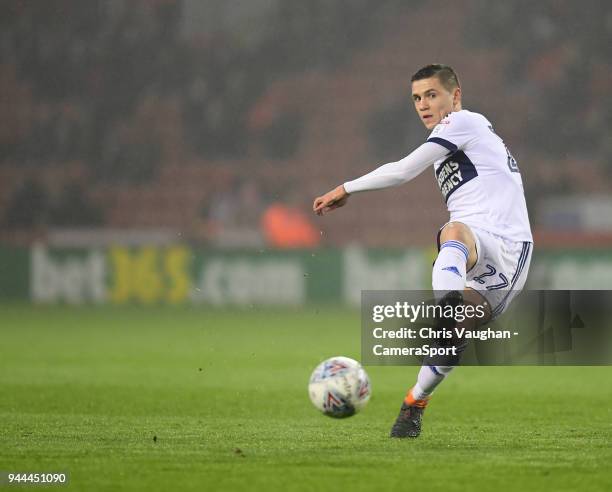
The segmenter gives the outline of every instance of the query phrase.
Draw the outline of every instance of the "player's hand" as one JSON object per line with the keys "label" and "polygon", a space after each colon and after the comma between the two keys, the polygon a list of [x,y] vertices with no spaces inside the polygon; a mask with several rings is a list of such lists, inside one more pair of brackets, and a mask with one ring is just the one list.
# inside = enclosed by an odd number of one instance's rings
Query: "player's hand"
{"label": "player's hand", "polygon": [[343,184],[334,189],[324,195],[316,198],[313,204],[313,209],[314,213],[320,216],[330,211],[345,205],[348,199],[349,195],[345,190]]}

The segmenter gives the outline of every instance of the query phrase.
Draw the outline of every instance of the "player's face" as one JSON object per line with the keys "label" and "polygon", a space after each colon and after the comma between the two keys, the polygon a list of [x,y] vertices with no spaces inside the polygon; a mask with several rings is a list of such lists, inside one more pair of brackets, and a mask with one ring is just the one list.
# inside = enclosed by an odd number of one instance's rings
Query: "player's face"
{"label": "player's face", "polygon": [[455,89],[451,94],[442,84],[436,76],[430,78],[418,80],[412,83],[412,96],[415,108],[421,120],[427,129],[431,130],[448,114],[455,108],[460,94],[460,89]]}

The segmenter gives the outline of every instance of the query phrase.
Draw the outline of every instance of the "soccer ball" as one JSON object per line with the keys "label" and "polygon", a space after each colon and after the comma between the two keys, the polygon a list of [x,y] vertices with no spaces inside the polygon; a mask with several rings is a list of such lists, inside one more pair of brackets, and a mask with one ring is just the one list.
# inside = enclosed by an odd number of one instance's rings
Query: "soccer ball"
{"label": "soccer ball", "polygon": [[363,367],[356,361],[347,357],[338,356],[327,359],[317,366],[311,376],[308,387],[309,395],[314,406],[326,415],[337,418],[349,417],[353,415],[364,407],[369,400],[371,393],[369,379]]}

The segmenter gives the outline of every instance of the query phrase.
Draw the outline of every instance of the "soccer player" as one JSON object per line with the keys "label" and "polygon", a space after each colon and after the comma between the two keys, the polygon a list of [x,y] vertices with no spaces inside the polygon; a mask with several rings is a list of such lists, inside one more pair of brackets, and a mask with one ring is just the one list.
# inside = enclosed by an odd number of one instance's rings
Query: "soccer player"
{"label": "soccer player", "polygon": [[[383,165],[362,177],[346,182],[314,200],[313,211],[319,216],[345,205],[351,194],[397,186],[412,179],[428,168],[433,167],[437,182],[450,214],[450,220],[440,228],[437,239],[438,253],[432,272],[432,286],[438,297],[458,296],[463,300],[478,293],[484,297],[483,304],[488,304],[489,319],[494,319],[504,312],[513,298],[524,287],[531,258],[533,242],[520,172],[516,161],[488,120],[482,115],[462,108],[462,91],[457,75],[450,66],[434,64],[423,67],[412,76],[412,97],[417,114],[431,134],[425,143],[401,160]],[[419,371],[416,383],[407,393],[396,421],[391,430],[391,437],[416,437],[420,434],[422,415],[432,393],[456,365],[432,365],[426,361]]]}

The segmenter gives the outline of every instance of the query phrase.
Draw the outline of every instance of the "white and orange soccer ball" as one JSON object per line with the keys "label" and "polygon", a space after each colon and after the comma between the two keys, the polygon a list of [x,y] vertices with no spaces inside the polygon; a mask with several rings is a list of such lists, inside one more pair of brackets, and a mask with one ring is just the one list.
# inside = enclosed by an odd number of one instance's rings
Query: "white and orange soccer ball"
{"label": "white and orange soccer ball", "polygon": [[369,379],[367,374],[359,362],[347,357],[339,356],[327,359],[317,366],[311,376],[308,387],[310,398],[315,407],[326,415],[337,418],[349,417],[361,410],[370,399],[371,391]]}

